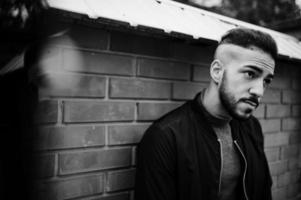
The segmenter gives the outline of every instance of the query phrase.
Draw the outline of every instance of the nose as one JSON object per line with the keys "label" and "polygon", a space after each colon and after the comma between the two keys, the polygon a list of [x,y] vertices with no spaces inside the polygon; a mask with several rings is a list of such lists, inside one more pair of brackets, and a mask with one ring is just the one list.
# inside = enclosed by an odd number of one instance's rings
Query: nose
{"label": "nose", "polygon": [[264,93],[264,89],[265,90],[263,81],[259,81],[259,80],[257,81],[253,84],[249,90],[249,91],[251,95],[256,97],[258,98],[262,98]]}

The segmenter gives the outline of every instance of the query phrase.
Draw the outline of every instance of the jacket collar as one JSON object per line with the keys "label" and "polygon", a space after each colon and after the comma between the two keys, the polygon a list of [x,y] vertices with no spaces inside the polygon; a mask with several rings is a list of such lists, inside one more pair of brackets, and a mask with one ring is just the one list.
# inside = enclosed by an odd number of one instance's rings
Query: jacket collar
{"label": "jacket collar", "polygon": [[[205,131],[206,134],[207,132],[211,135],[215,136],[217,139],[217,137],[212,127],[210,122],[206,116],[206,115],[210,114],[208,112],[201,102],[199,100],[202,94],[202,92],[199,92],[194,98],[192,101],[192,105],[193,111],[195,111],[198,117],[198,121],[199,119],[201,123],[202,121],[204,125],[203,127],[208,131]],[[233,118],[230,122],[231,132],[233,140],[239,140],[240,127],[241,122],[238,120]],[[206,113],[207,113],[209,114],[205,114]]]}

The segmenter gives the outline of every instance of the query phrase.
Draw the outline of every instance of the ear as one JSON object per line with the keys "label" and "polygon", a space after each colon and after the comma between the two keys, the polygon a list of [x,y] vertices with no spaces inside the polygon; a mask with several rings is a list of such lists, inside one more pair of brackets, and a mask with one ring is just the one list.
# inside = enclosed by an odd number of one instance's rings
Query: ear
{"label": "ear", "polygon": [[220,60],[216,59],[211,63],[210,70],[210,74],[212,79],[215,83],[219,83],[221,80],[223,76],[223,70],[224,72],[223,66]]}

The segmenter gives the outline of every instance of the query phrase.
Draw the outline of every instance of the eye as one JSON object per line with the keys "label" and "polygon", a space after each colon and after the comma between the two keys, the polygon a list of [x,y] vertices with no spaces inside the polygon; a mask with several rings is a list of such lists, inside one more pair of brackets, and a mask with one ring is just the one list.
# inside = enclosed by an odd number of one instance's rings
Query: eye
{"label": "eye", "polygon": [[244,74],[245,77],[249,79],[251,79],[255,78],[256,75],[255,72],[251,71],[245,71]]}
{"label": "eye", "polygon": [[271,84],[272,80],[273,79],[264,79],[264,84],[267,86]]}

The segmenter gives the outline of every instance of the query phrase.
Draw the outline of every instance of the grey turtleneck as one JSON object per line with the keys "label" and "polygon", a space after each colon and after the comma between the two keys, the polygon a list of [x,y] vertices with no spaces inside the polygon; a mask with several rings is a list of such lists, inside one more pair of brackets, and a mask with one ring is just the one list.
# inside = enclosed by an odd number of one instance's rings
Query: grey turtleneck
{"label": "grey turtleneck", "polygon": [[238,152],[235,149],[231,133],[231,129],[229,123],[231,119],[219,118],[213,116],[207,111],[206,116],[208,120],[216,134],[221,148],[221,163],[222,161],[221,172],[220,186],[219,195],[219,200],[237,200],[236,189],[237,185],[239,181],[241,169]]}

